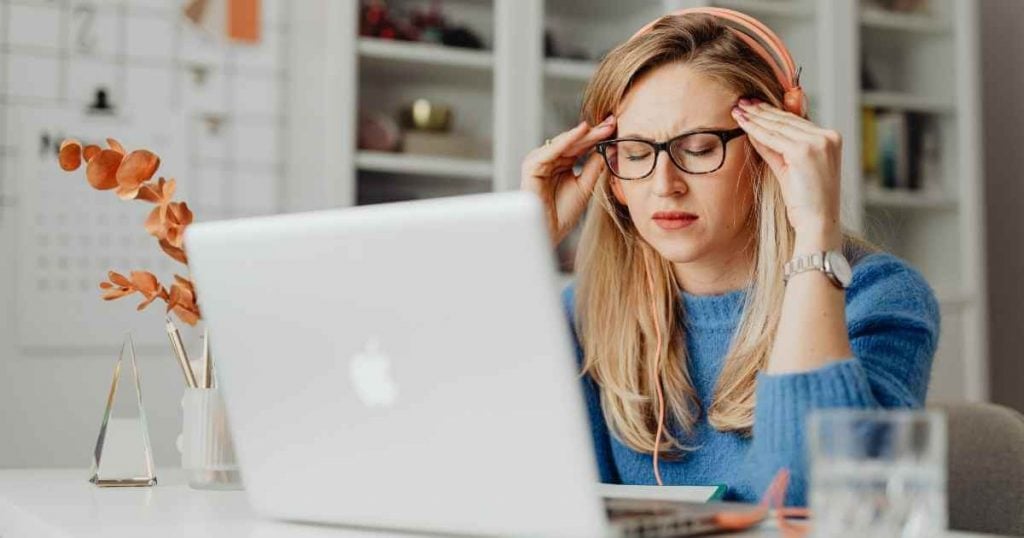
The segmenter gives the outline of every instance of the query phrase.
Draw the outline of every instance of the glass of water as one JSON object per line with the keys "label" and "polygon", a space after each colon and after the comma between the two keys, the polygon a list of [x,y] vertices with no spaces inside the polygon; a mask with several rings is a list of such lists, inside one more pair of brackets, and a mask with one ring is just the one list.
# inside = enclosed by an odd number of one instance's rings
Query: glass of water
{"label": "glass of water", "polygon": [[944,414],[934,411],[829,409],[812,412],[809,421],[808,439],[811,463],[810,504],[814,537],[931,537],[943,535],[947,530],[946,461],[946,424]]}

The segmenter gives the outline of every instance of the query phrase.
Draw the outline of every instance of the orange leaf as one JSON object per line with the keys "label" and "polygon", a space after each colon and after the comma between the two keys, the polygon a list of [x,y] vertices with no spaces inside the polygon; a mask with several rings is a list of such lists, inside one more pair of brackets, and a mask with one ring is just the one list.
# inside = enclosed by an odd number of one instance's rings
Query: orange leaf
{"label": "orange leaf", "polygon": [[108,271],[108,277],[111,282],[119,286],[124,287],[132,287],[133,285],[131,281],[126,277],[118,273],[113,271]]}
{"label": "orange leaf", "polygon": [[160,287],[159,282],[156,276],[149,272],[143,271],[131,271],[131,281],[139,291],[148,296],[153,295],[158,293]]}
{"label": "orange leaf", "polygon": [[187,258],[183,249],[169,244],[166,239],[162,239],[159,243],[164,252],[174,259],[187,266]]}
{"label": "orange leaf", "polygon": [[150,305],[153,301],[159,297],[159,295],[154,295],[149,297],[137,306],[137,311],[141,311]]}
{"label": "orange leaf", "polygon": [[158,206],[153,209],[148,216],[144,224],[145,228],[149,234],[162,240],[166,238],[166,226],[164,219],[165,208]]}
{"label": "orange leaf", "polygon": [[149,180],[155,173],[160,163],[159,157],[148,150],[141,149],[132,152],[126,156],[115,174],[118,185],[117,195],[124,200],[136,199],[142,184]]}
{"label": "orange leaf", "polygon": [[110,149],[119,152],[122,156],[126,153],[125,149],[120,142],[112,138],[106,138],[107,142]]}
{"label": "orange leaf", "polygon": [[86,161],[87,162],[100,153],[102,149],[97,145],[92,144],[86,146],[83,150],[83,155]]}
{"label": "orange leaf", "polygon": [[173,307],[173,312],[185,323],[191,326],[195,326],[199,319],[199,313],[191,311],[179,306],[174,308]]}
{"label": "orange leaf", "polygon": [[190,290],[194,290],[194,286],[191,280],[176,274],[174,276],[176,283]]}
{"label": "orange leaf", "polygon": [[72,171],[76,170],[81,166],[82,156],[82,147],[80,141],[73,139],[67,139],[61,143],[59,151],[59,163],[62,169],[66,171]]}
{"label": "orange leaf", "polygon": [[116,289],[108,290],[103,294],[102,299],[108,301],[117,299],[134,293],[134,290],[126,288],[118,288]]}
{"label": "orange leaf", "polygon": [[122,154],[115,151],[107,149],[103,150],[91,160],[88,163],[86,174],[89,182],[93,187],[99,190],[108,190],[117,187],[116,174],[118,168],[123,158]]}
{"label": "orange leaf", "polygon": [[159,200],[159,195],[156,190],[156,187],[150,184],[143,184],[140,188],[137,195],[136,199],[146,201],[153,203],[157,203]]}

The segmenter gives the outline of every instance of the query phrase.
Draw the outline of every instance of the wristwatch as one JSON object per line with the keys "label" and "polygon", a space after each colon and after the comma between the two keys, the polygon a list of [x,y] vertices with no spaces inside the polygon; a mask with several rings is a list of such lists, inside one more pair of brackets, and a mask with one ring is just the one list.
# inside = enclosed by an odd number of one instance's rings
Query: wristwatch
{"label": "wristwatch", "polygon": [[824,272],[838,289],[847,289],[852,279],[852,271],[848,261],[841,252],[833,250],[812,253],[795,257],[784,265],[784,282],[788,283],[793,276],[804,272],[815,270]]}

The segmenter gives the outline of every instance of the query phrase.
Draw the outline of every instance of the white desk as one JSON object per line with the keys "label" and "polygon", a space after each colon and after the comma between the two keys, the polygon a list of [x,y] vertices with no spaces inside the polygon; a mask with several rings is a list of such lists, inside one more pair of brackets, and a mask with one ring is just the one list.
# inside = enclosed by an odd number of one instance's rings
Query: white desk
{"label": "white desk", "polygon": [[[159,485],[151,488],[98,488],[87,482],[88,474],[85,470],[0,470],[0,538],[134,538],[142,536],[156,538],[250,537],[255,538],[337,538],[393,536],[397,534],[260,521],[252,515],[242,491],[202,491],[188,488],[181,471],[163,471],[158,474]],[[742,534],[742,538],[771,538],[779,536],[772,528]],[[977,535],[951,533],[949,537],[964,538]]]}

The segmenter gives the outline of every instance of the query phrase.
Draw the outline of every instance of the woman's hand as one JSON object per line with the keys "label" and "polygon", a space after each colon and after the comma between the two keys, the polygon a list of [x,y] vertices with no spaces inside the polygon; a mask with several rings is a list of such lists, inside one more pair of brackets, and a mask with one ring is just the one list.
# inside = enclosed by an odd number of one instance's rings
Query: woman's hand
{"label": "woman's hand", "polygon": [[780,181],[789,221],[796,231],[797,250],[807,251],[838,249],[841,243],[840,212],[840,171],[842,151],[842,136],[836,131],[823,129],[803,118],[760,101],[741,99],[732,112],[755,149],[764,159]]}
{"label": "woman's hand", "polygon": [[603,157],[595,152],[587,160],[579,177],[573,173],[573,166],[578,157],[600,141],[609,137],[615,130],[615,116],[610,116],[595,128],[583,121],[571,130],[561,133],[542,146],[534,149],[523,159],[521,175],[521,189],[537,193],[544,205],[550,237],[556,246],[571,231],[584,212],[598,178],[606,169]]}

